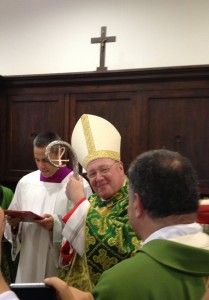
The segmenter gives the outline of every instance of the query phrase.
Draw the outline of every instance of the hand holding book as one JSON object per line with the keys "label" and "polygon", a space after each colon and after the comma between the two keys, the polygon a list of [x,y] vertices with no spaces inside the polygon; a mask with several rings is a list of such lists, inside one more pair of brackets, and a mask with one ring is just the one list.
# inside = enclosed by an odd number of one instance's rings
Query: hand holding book
{"label": "hand holding book", "polygon": [[36,214],[31,211],[26,211],[10,210],[4,210],[4,214],[9,217],[12,218],[20,219],[20,221],[25,222],[33,222],[37,220],[41,220],[44,218],[42,217],[41,216]]}

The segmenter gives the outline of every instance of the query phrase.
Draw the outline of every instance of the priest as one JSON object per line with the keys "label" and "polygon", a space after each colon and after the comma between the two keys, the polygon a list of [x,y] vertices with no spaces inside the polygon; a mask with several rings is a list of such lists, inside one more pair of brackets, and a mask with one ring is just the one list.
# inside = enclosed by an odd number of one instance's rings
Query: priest
{"label": "priest", "polygon": [[121,137],[117,129],[108,121],[98,116],[88,114],[84,114],[78,121],[72,133],[71,144],[77,154],[78,160],[81,165],[86,171],[90,184],[94,191],[94,194],[87,198],[83,191],[83,184],[82,180],[77,180],[73,175],[67,186],[66,191],[69,199],[74,203],[74,208],[63,219],[65,226],[63,230],[64,241],[61,251],[60,263],[62,267],[60,277],[70,285],[77,287],[85,291],[91,291],[103,272],[125,259],[135,255],[140,247],[140,238],[133,232],[128,221],[128,180],[125,174],[123,164],[120,158],[120,149]]}
{"label": "priest", "polygon": [[[13,199],[8,210],[30,211],[44,218],[43,220],[30,222],[22,222],[21,219],[8,217],[5,229],[5,237],[12,243],[12,253],[13,261],[20,253],[16,279],[16,283],[42,282],[46,276],[53,276],[58,275],[59,268],[58,267],[59,253],[62,236],[62,230],[63,226],[62,217],[69,211],[72,206],[72,201],[68,200],[65,193],[67,184],[73,171],[67,167],[56,168],[49,163],[45,156],[45,151],[48,144],[61,138],[54,132],[40,132],[34,139],[33,146],[34,157],[38,170],[32,172],[21,178],[17,185]],[[90,187],[86,179],[82,178],[84,186],[84,194],[88,197],[92,192]],[[52,151],[53,158],[59,160],[60,156],[60,150],[58,146],[54,146]]]}

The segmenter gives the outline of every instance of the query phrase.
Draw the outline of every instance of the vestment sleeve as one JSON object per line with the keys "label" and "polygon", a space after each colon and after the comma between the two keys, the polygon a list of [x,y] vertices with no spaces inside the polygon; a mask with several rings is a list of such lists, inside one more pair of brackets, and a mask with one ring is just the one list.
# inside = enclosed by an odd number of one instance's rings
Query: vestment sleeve
{"label": "vestment sleeve", "polygon": [[76,251],[80,256],[83,256],[84,252],[84,233],[85,221],[87,212],[90,205],[89,201],[85,198],[73,211],[65,225],[62,233],[65,239],[70,242],[70,243]]}
{"label": "vestment sleeve", "polygon": [[[12,244],[11,254],[12,256],[12,260],[15,260],[16,257],[20,251],[21,245],[20,237],[21,235],[22,226],[22,222],[20,222],[18,228],[18,232],[15,234],[12,233],[11,226],[7,223],[6,222],[5,228],[4,235],[7,240]],[[21,181],[19,181],[16,188],[12,201],[8,208],[10,210],[20,210],[19,206],[18,205],[18,199],[20,196]]]}

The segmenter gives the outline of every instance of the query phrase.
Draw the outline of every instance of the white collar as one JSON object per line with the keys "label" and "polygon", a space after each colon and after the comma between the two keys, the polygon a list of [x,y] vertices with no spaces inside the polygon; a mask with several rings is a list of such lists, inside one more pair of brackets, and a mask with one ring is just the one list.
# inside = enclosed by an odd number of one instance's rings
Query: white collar
{"label": "white collar", "polygon": [[183,224],[167,226],[160,229],[151,234],[150,236],[141,243],[141,247],[142,246],[148,242],[155,239],[172,239],[177,237],[204,231],[203,230],[201,225],[197,223],[191,223],[189,224]]}

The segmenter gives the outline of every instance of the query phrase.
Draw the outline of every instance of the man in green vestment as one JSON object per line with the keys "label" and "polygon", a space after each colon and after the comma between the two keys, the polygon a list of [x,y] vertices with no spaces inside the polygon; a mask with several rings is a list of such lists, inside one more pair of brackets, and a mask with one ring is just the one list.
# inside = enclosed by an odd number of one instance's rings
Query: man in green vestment
{"label": "man in green vestment", "polygon": [[120,160],[120,146],[121,138],[119,133],[115,127],[108,121],[100,117],[92,115],[82,115],[75,127],[72,134],[71,144],[77,154],[78,160],[87,173],[90,184],[95,193],[86,199],[83,192],[83,183],[72,175],[67,187],[66,193],[68,197],[75,205],[72,211],[63,218],[65,225],[63,232],[65,239],[61,251],[60,263],[62,267],[60,277],[70,285],[78,288],[84,291],[91,291],[93,287],[97,282],[102,273],[121,261],[134,255],[139,250],[140,244],[140,240],[133,231],[128,221],[128,180],[124,172],[123,164]]}
{"label": "man in green vestment", "polygon": [[156,300],[160,299],[179,300],[201,300],[206,290],[207,281],[209,274],[209,236],[203,232],[201,225],[196,222],[199,203],[198,181],[196,173],[188,159],[176,152],[161,149],[147,152],[138,156],[131,165],[128,172],[129,182],[129,203],[128,214],[131,225],[136,234],[143,239],[142,248],[136,255],[119,263],[103,273],[91,293],[86,293],[69,286],[58,278],[47,278],[45,283],[56,288],[60,300],[105,300],[110,299],[119,300],[145,300],[149,299]]}

